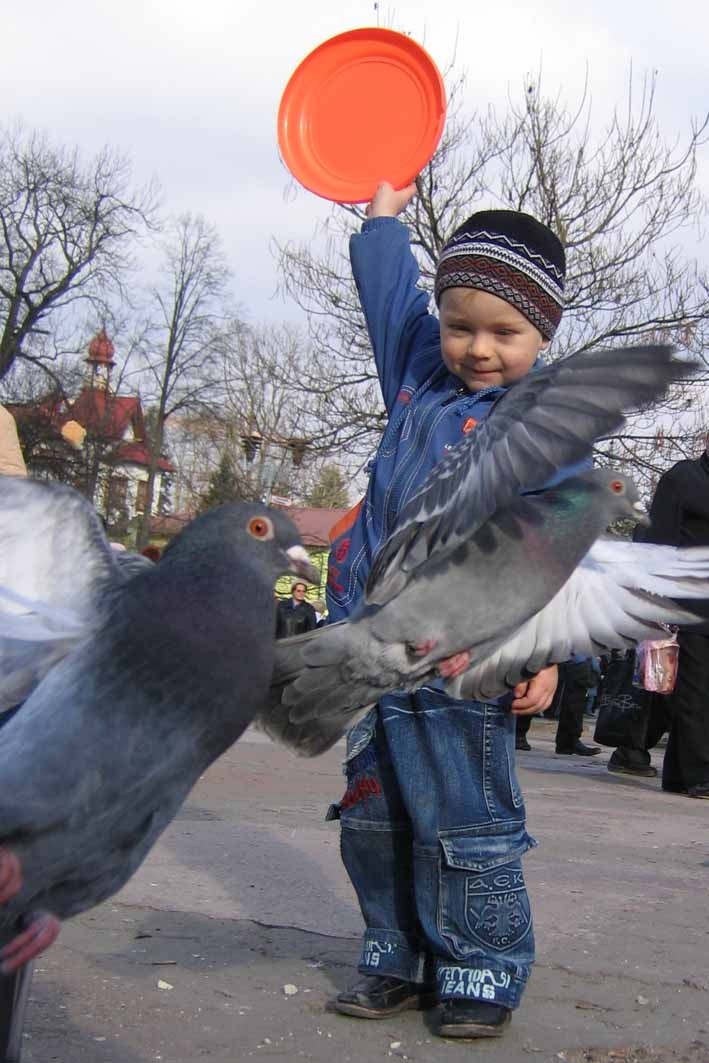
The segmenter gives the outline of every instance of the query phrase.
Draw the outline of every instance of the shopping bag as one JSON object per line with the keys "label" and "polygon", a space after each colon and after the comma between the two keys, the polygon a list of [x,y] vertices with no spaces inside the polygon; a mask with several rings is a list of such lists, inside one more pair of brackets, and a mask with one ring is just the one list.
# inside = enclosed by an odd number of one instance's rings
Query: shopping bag
{"label": "shopping bag", "polygon": [[625,746],[644,748],[648,725],[652,694],[634,685],[635,653],[631,651],[624,654],[614,653],[609,660],[602,679],[594,735],[594,740],[602,745],[614,747]]}
{"label": "shopping bag", "polygon": [[669,633],[666,638],[657,640],[644,640],[638,644],[635,656],[634,684],[646,691],[661,694],[670,694],[674,690],[677,674],[679,647],[675,633]]}

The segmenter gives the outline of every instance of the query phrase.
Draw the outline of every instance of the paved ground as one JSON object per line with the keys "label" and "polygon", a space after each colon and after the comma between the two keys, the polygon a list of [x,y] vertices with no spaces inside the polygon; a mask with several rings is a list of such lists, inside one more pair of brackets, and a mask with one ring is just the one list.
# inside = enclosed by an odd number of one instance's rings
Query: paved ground
{"label": "paved ground", "polygon": [[411,1013],[378,1023],[344,1018],[327,1011],[328,998],[351,981],[362,923],[338,856],[338,828],[322,818],[329,801],[341,795],[340,748],[314,761],[301,760],[250,733],[204,777],[141,871],[114,901],[66,925],[58,942],[38,963],[27,1020],[23,1063],[183,1063],[257,1060],[370,1061],[393,1059],[454,1062],[486,1058],[501,1063],[709,1063],[709,803],[661,793],[658,782],[608,775],[607,752],[593,759],[555,757],[552,724],[535,722],[529,735],[534,751],[520,755],[520,774],[527,799],[530,829],[541,845],[524,859],[535,916],[539,960],[523,1004],[504,1039],[482,1043],[443,1042],[434,1035],[435,1013]]}

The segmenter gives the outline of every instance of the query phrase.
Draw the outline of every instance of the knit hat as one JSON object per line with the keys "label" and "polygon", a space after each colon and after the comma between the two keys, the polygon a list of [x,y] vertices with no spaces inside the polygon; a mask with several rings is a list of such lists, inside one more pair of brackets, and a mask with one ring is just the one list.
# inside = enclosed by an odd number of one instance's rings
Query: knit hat
{"label": "knit hat", "polygon": [[504,299],[531,321],[545,339],[551,339],[560,321],[563,310],[563,289],[565,273],[565,255],[563,245],[551,230],[528,214],[510,210],[492,210],[475,213],[458,228],[444,246],[439,259],[435,280],[435,298],[438,305],[442,291],[451,287],[463,287],[479,289]]}

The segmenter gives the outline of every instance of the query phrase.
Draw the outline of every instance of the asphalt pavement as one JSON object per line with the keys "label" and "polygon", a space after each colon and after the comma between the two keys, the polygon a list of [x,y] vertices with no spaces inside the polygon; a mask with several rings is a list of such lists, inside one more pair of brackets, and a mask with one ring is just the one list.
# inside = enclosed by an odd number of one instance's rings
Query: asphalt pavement
{"label": "asphalt pavement", "polygon": [[535,721],[530,732],[531,752],[519,754],[519,771],[527,803],[529,828],[540,844],[524,858],[534,915],[539,958],[522,1005],[503,1039],[481,1042],[443,1041],[435,1035],[436,1012],[410,1012],[378,1022],[344,1018],[328,1010],[328,1000],[353,980],[362,923],[354,895],[339,860],[339,827],[323,818],[329,803],[342,795],[341,747],[315,760],[299,759],[251,731],[199,781],[181,812],[128,886],[110,902],[65,924],[58,942],[37,963],[25,1029],[23,1063],[181,1063],[259,1060],[368,1061],[399,1059],[420,1063],[489,1059],[498,1063],[709,1063],[709,803],[661,793],[659,781],[611,775],[605,770],[610,749],[593,758],[555,756],[552,723]]}

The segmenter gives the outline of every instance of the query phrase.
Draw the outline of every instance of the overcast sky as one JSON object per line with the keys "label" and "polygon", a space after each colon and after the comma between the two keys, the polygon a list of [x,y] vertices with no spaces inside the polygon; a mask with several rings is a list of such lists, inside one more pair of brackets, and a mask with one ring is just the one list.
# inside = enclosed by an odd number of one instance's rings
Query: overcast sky
{"label": "overcast sky", "polygon": [[[306,191],[288,194],[289,179],[276,150],[276,116],[281,93],[296,64],[319,43],[338,32],[378,22],[372,0],[190,0],[33,0],[19,4],[6,0],[1,14],[0,117],[45,129],[55,140],[77,145],[86,155],[110,143],[131,157],[137,182],[158,178],[167,212],[198,211],[217,225],[234,274],[234,295],[252,322],[296,317],[275,295],[277,276],[269,241],[275,233],[282,239],[306,239],[328,206]],[[564,0],[402,0],[397,5],[380,4],[380,23],[406,31],[425,46],[442,69],[457,47],[458,64],[468,68],[470,103],[503,105],[511,90],[515,94],[525,73],[543,68],[545,90],[573,101],[579,93],[588,67],[598,125],[613,105],[624,101],[630,62],[637,74],[658,71],[657,109],[667,140],[685,134],[691,119],[709,109],[709,13],[700,0],[598,0],[581,6]],[[709,149],[703,149],[701,184],[709,193]]]}

